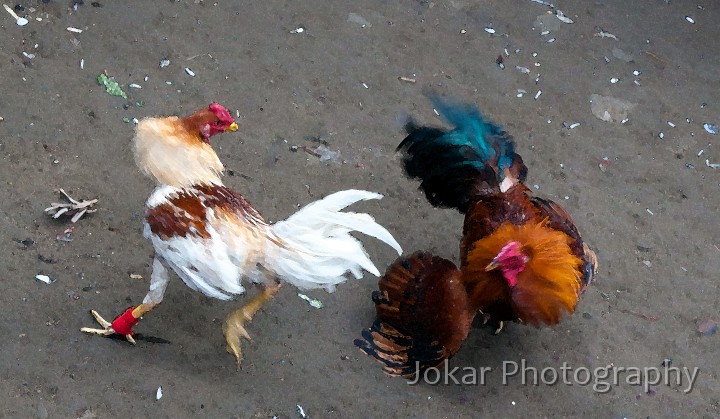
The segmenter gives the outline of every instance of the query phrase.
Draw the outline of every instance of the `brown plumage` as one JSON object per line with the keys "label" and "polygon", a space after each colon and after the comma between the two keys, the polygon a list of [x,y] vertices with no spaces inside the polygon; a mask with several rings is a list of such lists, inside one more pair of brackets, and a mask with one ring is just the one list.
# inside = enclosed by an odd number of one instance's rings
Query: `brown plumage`
{"label": "brown plumage", "polygon": [[[460,250],[460,269],[450,261],[424,253],[419,257],[398,260],[380,281],[381,294],[391,283],[398,288],[385,301],[376,299],[377,321],[355,344],[367,354],[376,358],[390,375],[404,376],[438,364],[455,353],[467,336],[470,322],[479,311],[502,327],[502,322],[516,320],[535,326],[558,324],[565,315],[572,314],[583,291],[591,281],[597,267],[596,255],[583,242],[569,214],[556,203],[536,196],[523,184],[528,170],[515,149],[513,139],[497,125],[484,121],[476,107],[449,104],[433,96],[433,106],[456,128],[450,131],[417,126],[411,120],[406,127],[408,135],[397,148],[404,153],[403,164],[407,175],[421,180],[421,188],[434,206],[454,208],[465,214]],[[418,353],[408,350],[416,346],[434,348],[432,362]],[[398,264],[402,265],[406,280],[397,281]],[[429,259],[434,270],[432,276],[427,273]],[[434,294],[453,298],[435,298]]]}
{"label": "brown plumage", "polygon": [[[364,351],[380,360],[384,365],[384,371],[390,375],[408,377],[425,368],[436,366],[457,352],[468,334],[474,313],[470,310],[466,291],[461,281],[460,272],[452,262],[424,252],[418,252],[407,257],[402,257],[392,264],[379,282],[380,291],[373,292],[372,298],[376,305],[378,319],[371,328],[363,332],[364,340],[359,339],[354,342]],[[437,310],[438,306],[446,309]]]}

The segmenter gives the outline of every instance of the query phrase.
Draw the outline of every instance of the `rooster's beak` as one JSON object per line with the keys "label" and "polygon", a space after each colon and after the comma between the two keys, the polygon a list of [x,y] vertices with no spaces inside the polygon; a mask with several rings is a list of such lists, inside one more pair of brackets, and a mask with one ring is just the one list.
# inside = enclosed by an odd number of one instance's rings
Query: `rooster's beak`
{"label": "rooster's beak", "polygon": [[226,129],[229,131],[234,132],[238,130],[238,124],[235,122],[234,122]]}
{"label": "rooster's beak", "polygon": [[492,261],[483,269],[487,272],[489,272],[498,268],[499,266],[499,264],[494,260]]}

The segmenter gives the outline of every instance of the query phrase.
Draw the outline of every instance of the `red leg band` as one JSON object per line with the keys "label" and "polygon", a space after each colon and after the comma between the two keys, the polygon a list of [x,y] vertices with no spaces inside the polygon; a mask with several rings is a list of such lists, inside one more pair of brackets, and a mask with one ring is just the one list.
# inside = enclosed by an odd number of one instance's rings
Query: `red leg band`
{"label": "red leg band", "polygon": [[132,313],[135,307],[131,307],[113,321],[111,326],[116,333],[120,335],[133,335],[132,327],[140,320],[135,318]]}

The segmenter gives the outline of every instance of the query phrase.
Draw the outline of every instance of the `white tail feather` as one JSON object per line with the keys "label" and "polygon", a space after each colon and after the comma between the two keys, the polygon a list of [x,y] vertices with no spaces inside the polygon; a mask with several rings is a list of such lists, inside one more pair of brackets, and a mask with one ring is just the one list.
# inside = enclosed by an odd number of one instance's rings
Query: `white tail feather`
{"label": "white tail feather", "polygon": [[347,272],[351,273],[357,278],[361,278],[363,268],[379,277],[379,272],[368,256],[361,242],[348,233],[355,231],[374,237],[393,247],[401,255],[403,250],[390,233],[368,214],[338,212],[346,207],[358,201],[383,198],[380,194],[359,190],[345,190],[330,195],[322,199],[309,204],[287,219],[271,226],[278,240],[269,240],[265,255],[264,266],[273,271],[284,280],[302,289],[324,288],[331,292],[336,285],[345,281]]}

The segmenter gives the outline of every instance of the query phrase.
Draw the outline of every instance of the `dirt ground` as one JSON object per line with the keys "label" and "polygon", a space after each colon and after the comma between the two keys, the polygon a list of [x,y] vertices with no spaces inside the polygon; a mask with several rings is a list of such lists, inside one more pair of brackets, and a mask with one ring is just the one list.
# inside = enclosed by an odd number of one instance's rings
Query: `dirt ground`
{"label": "dirt ground", "polygon": [[[698,333],[698,320],[718,319],[720,258],[719,169],[707,165],[720,162],[718,139],[703,128],[705,122],[720,124],[720,3],[709,1],[562,1],[556,4],[574,24],[545,16],[551,8],[533,1],[281,1],[86,1],[73,10],[68,1],[20,1],[31,21],[22,28],[0,9],[0,156],[1,277],[0,416],[11,418],[230,417],[299,418],[297,404],[312,418],[335,417],[720,417],[718,335]],[[597,250],[602,269],[573,316],[557,327],[539,330],[513,323],[497,337],[487,327],[476,328],[449,367],[492,367],[485,383],[474,385],[414,385],[384,376],[377,364],[358,352],[352,342],[375,316],[370,294],[378,282],[371,275],[345,283],[333,294],[312,292],[326,307],[314,310],[289,286],[250,324],[253,341],[245,344],[246,361],[238,372],[224,346],[220,321],[240,303],[209,300],[174,279],[163,304],[136,327],[138,332],[167,339],[169,344],[142,341],[134,348],[125,342],[83,335],[78,328],[94,324],[87,310],[94,308],[111,318],[146,295],[152,249],[141,233],[141,216],[152,185],[135,167],[129,146],[135,117],[186,114],[215,100],[240,113],[240,132],[216,137],[214,145],[230,173],[225,182],[245,195],[268,220],[283,219],[301,205],[340,189],[364,188],[386,194],[382,202],[359,205],[389,229],[408,252],[423,248],[457,260],[461,215],[428,206],[415,183],[404,178],[393,150],[403,136],[398,121],[408,112],[426,124],[441,124],[422,94],[427,87],[479,105],[486,115],[509,129],[530,170],[528,184],[568,207],[586,240]],[[622,382],[603,395],[588,385],[524,385],[518,377],[502,384],[502,362],[524,360],[533,367],[660,367],[666,357],[677,367],[700,368],[693,392],[683,393],[683,386],[659,384],[649,390]],[[79,198],[99,198],[98,212],[77,221],[71,243],[55,240],[69,222],[52,220],[43,212],[61,187]],[[612,96],[633,104],[625,123],[602,121],[591,112],[590,95]],[[395,257],[390,248],[366,237],[367,249],[382,271]],[[120,82],[129,99],[110,96],[95,81],[104,70]],[[290,145],[316,147],[318,138],[342,158],[325,162]],[[40,272],[57,280],[48,286],[34,278]],[[503,69],[495,62],[507,48]]]}

